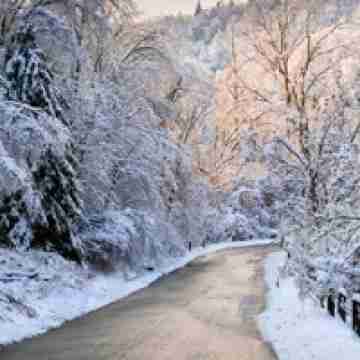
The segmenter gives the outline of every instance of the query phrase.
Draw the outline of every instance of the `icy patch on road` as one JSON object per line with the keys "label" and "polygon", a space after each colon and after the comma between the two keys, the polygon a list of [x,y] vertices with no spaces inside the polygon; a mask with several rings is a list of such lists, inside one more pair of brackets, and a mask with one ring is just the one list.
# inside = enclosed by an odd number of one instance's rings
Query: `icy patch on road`
{"label": "icy patch on road", "polygon": [[109,275],[101,275],[88,271],[66,261],[56,254],[51,254],[38,251],[23,252],[14,250],[0,249],[0,344],[4,345],[46,332],[50,329],[61,326],[64,322],[81,316],[125,297],[148,286],[161,277],[185,266],[196,258],[223,250],[247,247],[271,245],[272,240],[261,240],[232,243],[227,243],[211,245],[204,248],[197,248],[183,257],[167,259],[162,267],[151,272],[146,272],[140,276],[136,276],[129,282],[121,272]]}
{"label": "icy patch on road", "polygon": [[260,328],[265,339],[271,343],[280,360],[336,360],[340,359],[353,360],[359,359],[360,349],[360,343],[359,339],[352,330],[338,319],[331,318],[327,313],[311,300],[303,302],[299,299],[294,282],[291,278],[280,279],[280,287],[275,286],[278,279],[278,269],[285,263],[285,253],[278,252],[268,256],[265,263],[265,278],[269,290],[267,296],[267,310],[259,318]]}

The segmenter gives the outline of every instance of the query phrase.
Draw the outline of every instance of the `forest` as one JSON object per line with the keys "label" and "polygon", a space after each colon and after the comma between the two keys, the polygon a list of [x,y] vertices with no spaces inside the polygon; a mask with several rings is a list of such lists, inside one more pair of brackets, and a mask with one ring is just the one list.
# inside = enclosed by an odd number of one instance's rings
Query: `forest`
{"label": "forest", "polygon": [[221,2],[211,8],[204,8],[200,0],[192,15],[178,15],[147,19],[141,18],[135,0],[1,0],[0,7],[0,318],[13,322],[17,311],[32,317],[36,300],[45,298],[52,288],[84,285],[89,278],[98,274],[121,273],[127,279],[156,269],[166,262],[185,256],[190,249],[217,243],[276,238],[289,255],[283,274],[295,277],[301,296],[324,297],[335,289],[346,289],[350,294],[359,292],[360,230],[359,196],[360,168],[360,97],[359,32],[360,9],[358,0],[249,0],[245,3]]}

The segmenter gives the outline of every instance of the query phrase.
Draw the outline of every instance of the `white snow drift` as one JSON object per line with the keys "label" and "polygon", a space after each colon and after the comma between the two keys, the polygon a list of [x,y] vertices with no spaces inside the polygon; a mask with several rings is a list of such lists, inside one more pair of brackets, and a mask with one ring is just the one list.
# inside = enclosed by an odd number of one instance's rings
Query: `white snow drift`
{"label": "white snow drift", "polygon": [[[355,360],[359,359],[360,349],[360,341],[352,330],[341,322],[341,320],[332,318],[309,298],[304,302],[300,301],[293,279],[279,279],[278,270],[285,262],[285,254],[280,252],[269,255],[265,263],[266,281],[269,288],[267,299],[267,309],[259,318],[260,327],[264,336],[272,345],[280,360],[331,360],[338,359]],[[279,280],[279,287],[276,286]]]}

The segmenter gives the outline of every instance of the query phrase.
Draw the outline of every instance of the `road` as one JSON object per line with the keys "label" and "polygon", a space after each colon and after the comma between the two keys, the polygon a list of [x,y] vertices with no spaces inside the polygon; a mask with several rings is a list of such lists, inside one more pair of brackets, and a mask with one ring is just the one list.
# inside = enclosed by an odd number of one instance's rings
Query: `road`
{"label": "road", "polygon": [[248,248],[225,251],[207,256],[194,261],[186,267],[162,279],[151,286],[127,298],[77,320],[68,323],[60,329],[54,330],[45,335],[5,348],[0,354],[0,360],[233,360],[275,360],[275,356],[268,345],[264,343],[256,326],[256,316],[263,310],[265,288],[263,278],[262,262],[265,256],[273,250],[269,248]]}

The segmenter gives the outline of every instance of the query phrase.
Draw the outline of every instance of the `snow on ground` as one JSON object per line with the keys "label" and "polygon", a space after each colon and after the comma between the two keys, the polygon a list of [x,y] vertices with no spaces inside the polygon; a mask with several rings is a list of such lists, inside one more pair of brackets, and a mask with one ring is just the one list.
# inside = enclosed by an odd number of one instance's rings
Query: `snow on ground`
{"label": "snow on ground", "polygon": [[259,324],[265,339],[271,343],[280,360],[336,360],[340,359],[353,360],[359,359],[360,349],[360,340],[351,329],[337,318],[330,317],[325,310],[311,300],[301,303],[292,278],[280,279],[280,287],[275,286],[278,278],[278,268],[285,262],[285,254],[279,252],[269,255],[265,263],[266,282],[269,289],[267,297],[267,310],[259,318]]}
{"label": "snow on ground", "polygon": [[4,345],[21,340],[28,337],[41,334],[52,328],[59,327],[66,321],[73,319],[102,307],[127,296],[149,285],[161,277],[183,267],[196,258],[222,250],[236,248],[267,245],[271,244],[273,240],[260,240],[243,242],[217,244],[195,249],[184,257],[175,259],[168,259],[165,265],[161,268],[151,272],[147,272],[129,281],[124,278],[124,274],[119,272],[109,275],[101,275],[88,271],[66,261],[58,255],[36,251],[24,252],[12,250],[0,249],[0,344]]}

